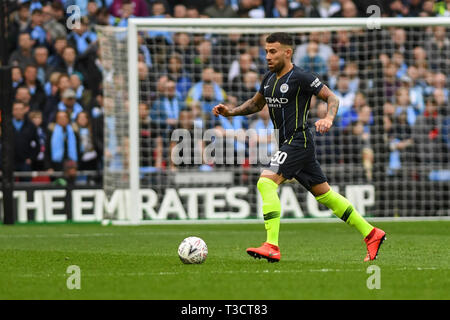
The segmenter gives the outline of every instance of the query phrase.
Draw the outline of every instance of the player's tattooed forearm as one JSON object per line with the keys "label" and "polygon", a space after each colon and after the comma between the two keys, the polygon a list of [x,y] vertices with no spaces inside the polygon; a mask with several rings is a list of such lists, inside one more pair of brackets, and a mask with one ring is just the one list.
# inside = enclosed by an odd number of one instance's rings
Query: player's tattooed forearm
{"label": "player's tattooed forearm", "polygon": [[328,116],[333,118],[334,119],[338,111],[339,105],[339,100],[336,96],[332,95],[330,96],[329,96],[327,100],[328,108],[328,112],[327,114]]}
{"label": "player's tattooed forearm", "polygon": [[255,113],[261,110],[261,109],[258,105],[253,99],[249,99],[240,106],[232,110],[233,116],[242,115],[247,115]]}

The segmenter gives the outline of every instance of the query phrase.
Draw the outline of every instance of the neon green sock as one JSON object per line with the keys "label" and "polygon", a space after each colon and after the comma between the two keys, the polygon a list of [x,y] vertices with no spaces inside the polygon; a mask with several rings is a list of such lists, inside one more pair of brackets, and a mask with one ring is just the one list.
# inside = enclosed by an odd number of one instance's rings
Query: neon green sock
{"label": "neon green sock", "polygon": [[333,211],[335,215],[351,226],[353,226],[365,237],[370,233],[373,228],[358,212],[350,202],[344,197],[331,189],[327,192],[315,198],[319,203],[323,204]]}
{"label": "neon green sock", "polygon": [[267,232],[267,242],[274,245],[278,246],[279,231],[280,225],[280,218],[281,206],[279,198],[277,192],[278,184],[272,180],[267,178],[262,177],[258,180],[257,187],[262,197],[263,205],[263,212],[264,216],[265,228]]}

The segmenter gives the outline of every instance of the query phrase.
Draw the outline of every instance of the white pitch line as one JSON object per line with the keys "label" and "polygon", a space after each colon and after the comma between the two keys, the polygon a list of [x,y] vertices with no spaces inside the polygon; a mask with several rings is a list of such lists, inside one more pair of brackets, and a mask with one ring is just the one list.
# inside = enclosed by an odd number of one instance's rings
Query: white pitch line
{"label": "white pitch line", "polygon": [[[334,269],[324,268],[322,269],[308,269],[286,270],[255,270],[251,271],[243,270],[234,270],[212,271],[204,272],[206,271],[191,271],[183,272],[179,271],[173,272],[129,272],[121,273],[123,272],[103,273],[90,273],[84,272],[82,277],[131,277],[162,276],[182,275],[201,274],[274,274],[305,273],[324,273],[347,272],[366,272],[366,268],[360,269]],[[391,271],[417,271],[440,270],[448,270],[448,268],[426,267],[416,267],[412,268],[402,267],[404,268],[388,269]],[[30,278],[48,278],[53,276],[50,274],[18,274],[17,277]],[[67,277],[67,274],[61,273],[63,274],[56,274],[57,277]]]}
{"label": "white pitch line", "polygon": [[[259,224],[265,222],[262,218],[248,219],[219,219],[175,220],[142,220],[137,223],[138,226],[147,225],[180,225],[213,224]],[[365,217],[368,221],[379,222],[415,222],[438,221],[450,221],[450,216],[424,216],[420,217]],[[331,217],[329,218],[282,218],[281,222],[283,223],[342,223],[342,220],[335,217]],[[136,224],[132,224],[128,221],[118,220],[104,220],[101,225],[126,226],[136,226]]]}

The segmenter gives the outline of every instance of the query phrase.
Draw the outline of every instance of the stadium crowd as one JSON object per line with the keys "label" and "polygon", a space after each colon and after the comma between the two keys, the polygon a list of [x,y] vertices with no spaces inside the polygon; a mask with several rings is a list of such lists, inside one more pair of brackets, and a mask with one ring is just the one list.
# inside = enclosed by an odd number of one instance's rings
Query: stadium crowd
{"label": "stadium crowd", "polygon": [[[102,170],[106,156],[110,163],[115,151],[104,145],[104,125],[115,127],[114,120],[104,119],[105,110],[111,102],[103,96],[102,80],[105,75],[95,25],[126,26],[129,17],[221,18],[226,17],[246,18],[337,17],[367,17],[367,6],[378,4],[384,16],[403,17],[450,16],[450,1],[386,0],[375,1],[329,0],[244,0],[174,1],[166,0],[60,0],[49,1],[19,1],[9,14],[8,35],[9,53],[14,91],[13,118],[16,171],[59,171],[76,166],[80,170]],[[450,46],[449,31],[444,27],[428,28],[395,28],[379,30],[347,30],[314,32],[297,35],[293,62],[302,68],[317,73],[341,100],[334,131],[316,138],[319,161],[324,164],[345,163],[363,165],[367,180],[373,180],[374,171],[393,176],[407,163],[442,164],[447,162],[450,149],[449,79],[450,71]],[[226,130],[273,129],[267,109],[252,117],[218,118],[211,116],[212,107],[219,102],[238,105],[254,95],[266,70],[263,35],[198,35],[153,31],[140,35],[138,71],[140,82],[141,102],[139,106],[141,142],[141,166],[162,169],[177,169],[170,157],[170,132],[176,128],[216,128],[219,135]],[[312,99],[310,117],[312,122],[326,113],[326,104]],[[67,8],[77,4],[81,17],[79,26],[74,25]],[[232,141],[237,149],[245,147],[245,141]]]}

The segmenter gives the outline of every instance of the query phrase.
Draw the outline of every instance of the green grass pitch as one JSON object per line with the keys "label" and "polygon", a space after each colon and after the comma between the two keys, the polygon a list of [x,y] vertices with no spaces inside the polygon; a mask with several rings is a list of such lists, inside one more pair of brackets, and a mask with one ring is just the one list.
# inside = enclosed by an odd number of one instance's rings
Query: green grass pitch
{"label": "green grass pitch", "polygon": [[[226,300],[245,299],[450,299],[450,221],[425,222],[379,222],[374,224],[387,231],[387,239],[382,246],[377,260],[370,263],[362,263],[366,251],[364,243],[356,231],[342,223],[282,223],[280,239],[283,260],[279,263],[269,263],[265,260],[256,260],[246,254],[245,249],[250,246],[259,246],[266,238],[263,224],[162,225],[122,227],[77,224],[0,226],[0,299],[152,299],[173,300],[221,299]],[[183,265],[177,255],[178,244],[186,237],[192,235],[202,237],[208,245],[209,253],[206,263],[199,265]],[[81,271],[81,290],[68,290],[66,283],[70,275],[66,271],[70,265],[78,265]],[[380,269],[380,289],[368,289],[367,280],[372,274],[366,272],[369,265],[377,265]]]}

